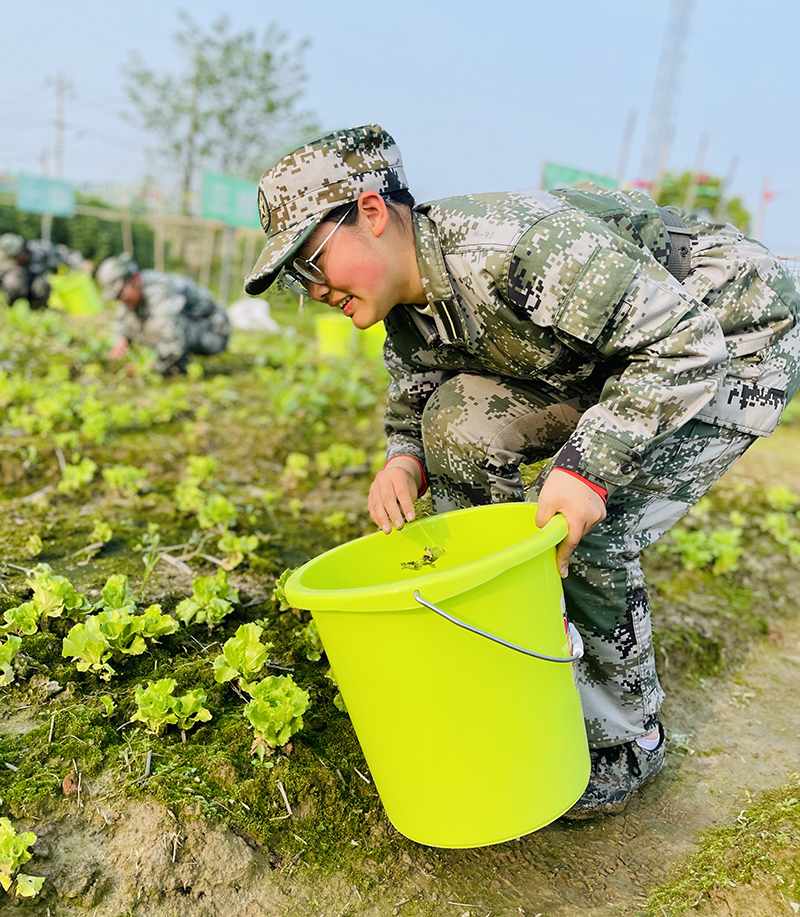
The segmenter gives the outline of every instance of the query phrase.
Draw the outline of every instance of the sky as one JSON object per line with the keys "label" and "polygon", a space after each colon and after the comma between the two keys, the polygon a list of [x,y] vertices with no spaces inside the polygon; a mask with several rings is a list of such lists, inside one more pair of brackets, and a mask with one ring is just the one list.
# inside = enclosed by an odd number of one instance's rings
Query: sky
{"label": "sky", "polygon": [[[642,177],[671,0],[491,0],[407,0],[393,4],[362,0],[309,0],[281,5],[245,0],[174,2],[170,0],[139,0],[134,4],[41,0],[27,5],[0,0],[4,12],[3,78],[0,82],[0,172],[53,174],[55,79],[62,76],[72,87],[66,96],[63,177],[75,183],[138,184],[154,164],[145,151],[154,141],[122,115],[127,108],[120,68],[135,50],[149,67],[161,72],[178,72],[183,64],[174,40],[182,8],[204,27],[227,14],[234,32],[276,26],[294,42],[309,39],[303,60],[308,79],[301,103],[325,129],[379,122],[399,143],[412,192],[419,201],[464,193],[541,187],[543,164],[550,161],[631,181]],[[692,0],[687,25],[676,47],[680,65],[672,94],[675,128],[665,167],[674,173],[700,167],[714,176],[729,177],[731,194],[741,196],[763,241],[780,255],[800,258],[800,103],[800,4],[795,0]]]}

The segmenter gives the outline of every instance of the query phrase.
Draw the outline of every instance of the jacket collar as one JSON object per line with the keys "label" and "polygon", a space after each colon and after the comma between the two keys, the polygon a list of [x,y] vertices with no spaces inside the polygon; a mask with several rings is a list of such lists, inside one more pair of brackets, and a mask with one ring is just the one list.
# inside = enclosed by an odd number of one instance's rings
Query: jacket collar
{"label": "jacket collar", "polygon": [[426,344],[438,338],[444,343],[465,343],[467,338],[459,304],[445,262],[435,225],[427,215],[412,210],[417,263],[428,306],[423,310],[410,306],[412,320],[426,338]]}

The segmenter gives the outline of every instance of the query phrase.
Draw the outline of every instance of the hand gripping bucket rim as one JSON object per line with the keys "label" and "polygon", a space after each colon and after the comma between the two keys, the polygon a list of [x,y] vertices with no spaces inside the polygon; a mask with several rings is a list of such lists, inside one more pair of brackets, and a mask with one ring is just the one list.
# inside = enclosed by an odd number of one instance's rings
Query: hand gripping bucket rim
{"label": "hand gripping bucket rim", "polygon": [[[580,796],[590,775],[588,747],[573,667],[530,656],[573,662],[576,657],[565,624],[561,583],[555,561],[555,546],[568,531],[564,517],[556,517],[541,530],[534,528],[536,504],[516,503],[470,508],[421,519],[389,535],[375,533],[342,545],[308,562],[290,577],[284,590],[291,604],[311,611],[387,815],[399,832],[420,843],[442,847],[474,847],[503,842],[537,830],[562,815]],[[434,565],[410,566],[432,542],[446,552]]]}

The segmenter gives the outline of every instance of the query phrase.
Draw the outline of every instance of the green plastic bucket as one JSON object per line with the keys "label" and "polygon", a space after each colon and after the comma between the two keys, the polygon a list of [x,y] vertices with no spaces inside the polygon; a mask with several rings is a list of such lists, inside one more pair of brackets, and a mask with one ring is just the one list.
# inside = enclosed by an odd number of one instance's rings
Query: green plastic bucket
{"label": "green plastic bucket", "polygon": [[48,302],[51,307],[62,310],[74,315],[96,315],[102,311],[103,305],[96,286],[91,276],[87,272],[76,271],[63,274],[51,274],[48,279],[52,292]]}
{"label": "green plastic bucket", "polygon": [[356,341],[355,336],[356,330],[350,321],[338,312],[334,314],[323,314],[315,316],[315,325],[317,349],[320,356],[334,359],[349,360],[353,357]]}
{"label": "green plastic bucket", "polygon": [[[566,520],[558,515],[540,531],[535,525],[536,504],[507,503],[455,511],[419,520],[389,535],[376,533],[335,548],[304,565],[288,579],[285,590],[289,602],[312,613],[388,817],[400,833],[421,844],[451,848],[493,845],[535,831],[559,817],[577,801],[588,782],[590,763],[582,711],[572,665],[583,650],[574,627],[567,631],[554,547],[567,534]],[[424,560],[427,548],[446,551],[434,564],[411,569],[401,565]]]}

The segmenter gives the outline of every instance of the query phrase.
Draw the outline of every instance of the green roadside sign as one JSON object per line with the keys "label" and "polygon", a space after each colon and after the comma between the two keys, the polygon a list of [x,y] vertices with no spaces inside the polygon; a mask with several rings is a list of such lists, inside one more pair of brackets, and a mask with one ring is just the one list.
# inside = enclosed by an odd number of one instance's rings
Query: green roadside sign
{"label": "green roadside sign", "polygon": [[16,189],[16,205],[17,209],[24,212],[61,217],[73,217],[75,213],[75,194],[73,186],[67,182],[23,174],[17,176]]}
{"label": "green roadside sign", "polygon": [[202,214],[204,218],[217,220],[235,227],[261,229],[257,203],[257,185],[253,183],[222,174],[206,172],[203,181],[202,204]]}
{"label": "green roadside sign", "polygon": [[617,186],[616,181],[609,177],[555,163],[545,162],[543,173],[543,188],[547,190],[572,187],[585,182],[590,182],[608,190],[615,190]]}

